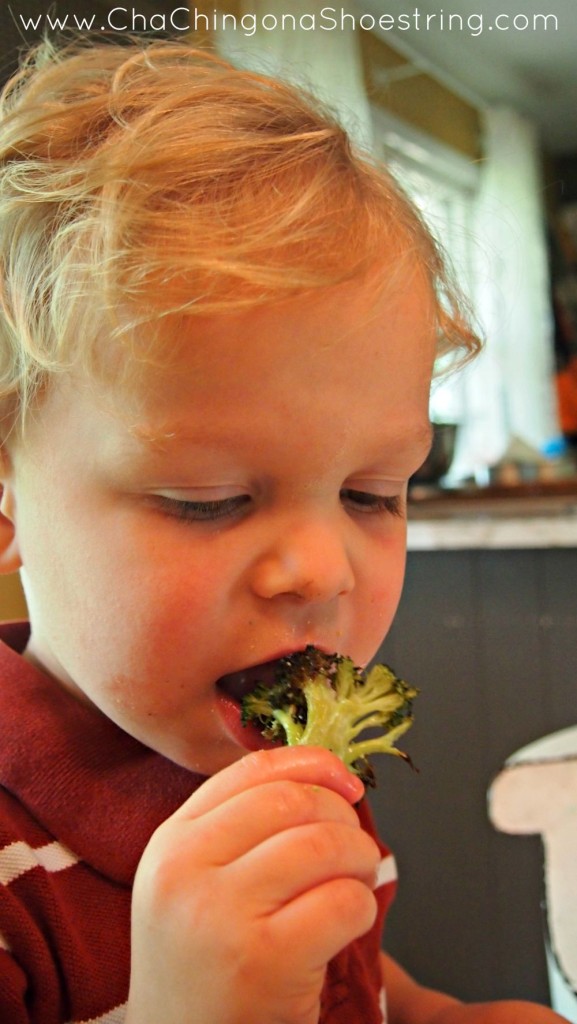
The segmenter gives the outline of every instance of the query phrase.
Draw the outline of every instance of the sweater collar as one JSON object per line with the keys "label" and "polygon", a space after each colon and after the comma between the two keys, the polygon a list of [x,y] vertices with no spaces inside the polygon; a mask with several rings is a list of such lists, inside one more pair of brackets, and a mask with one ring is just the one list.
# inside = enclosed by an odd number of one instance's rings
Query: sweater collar
{"label": "sweater collar", "polygon": [[58,840],[101,873],[121,883],[130,884],[145,847],[154,830],[200,786],[204,778],[177,765],[132,738],[93,706],[83,704],[20,656],[29,637],[28,624],[19,623],[0,626],[0,783],[26,806],[40,824]]}

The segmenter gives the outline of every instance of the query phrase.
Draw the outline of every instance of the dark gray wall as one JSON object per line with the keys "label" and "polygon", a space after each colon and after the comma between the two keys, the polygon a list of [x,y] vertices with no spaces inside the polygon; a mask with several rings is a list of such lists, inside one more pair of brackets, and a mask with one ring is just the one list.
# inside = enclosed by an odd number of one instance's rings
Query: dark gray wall
{"label": "dark gray wall", "polygon": [[378,758],[379,787],[371,798],[382,837],[391,844],[398,859],[401,878],[400,892],[387,929],[385,946],[422,982],[441,988],[469,1001],[512,997],[547,1002],[548,995],[542,938],[542,857],[539,837],[507,836],[493,831],[486,814],[486,792],[491,780],[511,753],[534,739],[577,722],[577,599],[577,551],[569,550],[410,553],[404,595],[395,625],[378,655],[422,690],[415,706],[416,723],[402,741],[420,769],[418,775],[394,758]]}

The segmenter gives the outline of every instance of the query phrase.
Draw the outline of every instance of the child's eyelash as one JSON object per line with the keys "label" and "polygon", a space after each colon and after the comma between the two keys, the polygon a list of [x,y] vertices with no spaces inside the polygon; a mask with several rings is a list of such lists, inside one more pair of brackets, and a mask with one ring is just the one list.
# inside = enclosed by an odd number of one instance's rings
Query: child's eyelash
{"label": "child's eyelash", "polygon": [[[206,522],[222,520],[237,515],[251,500],[250,495],[237,495],[227,498],[202,501],[184,500],[158,495],[155,501],[162,510],[175,518],[187,521]],[[341,501],[358,511],[368,514],[387,514],[400,517],[404,517],[405,505],[401,495],[385,496],[349,488],[340,491]]]}
{"label": "child's eyelash", "polygon": [[371,514],[380,513],[387,513],[394,516],[403,517],[405,513],[405,503],[402,495],[396,495],[386,496],[364,491],[355,490],[354,488],[348,488],[341,491],[341,498],[346,502],[357,510]]}
{"label": "child's eyelash", "polygon": [[161,495],[157,497],[157,503],[163,511],[178,519],[193,521],[213,521],[223,519],[236,514],[251,498],[247,495],[238,495],[227,498],[202,501],[182,500]]}

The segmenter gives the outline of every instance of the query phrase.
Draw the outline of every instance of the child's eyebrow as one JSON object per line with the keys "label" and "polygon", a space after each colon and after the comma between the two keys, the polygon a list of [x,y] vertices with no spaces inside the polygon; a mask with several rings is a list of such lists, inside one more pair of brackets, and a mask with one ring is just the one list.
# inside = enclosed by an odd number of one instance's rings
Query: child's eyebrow
{"label": "child's eyebrow", "polygon": [[[193,436],[180,424],[162,427],[156,427],[142,423],[134,423],[129,430],[130,436],[153,452],[158,453],[166,452],[170,447],[180,444],[205,444],[210,440],[201,430]],[[423,462],[429,453],[433,440],[433,425],[428,421],[421,421],[407,428],[387,430],[386,435],[379,441],[378,451],[384,455],[392,450],[396,453],[415,452],[422,455]]]}
{"label": "child's eyebrow", "polygon": [[177,430],[168,430],[156,428],[141,423],[131,424],[129,431],[130,436],[154,450],[162,450],[166,448],[167,442],[181,439]]}
{"label": "child's eyebrow", "polygon": [[424,424],[419,424],[418,428],[415,432],[414,440],[415,446],[419,445],[426,449],[426,454],[428,454],[433,444],[434,434],[433,424],[429,421]]}
{"label": "child's eyebrow", "polygon": [[421,465],[425,460],[430,452],[433,441],[433,429],[430,423],[421,421],[402,429],[393,429],[385,433],[379,440],[379,445],[376,451],[375,466],[385,475],[389,474],[393,477],[406,472],[406,465],[410,462],[416,465]]}
{"label": "child's eyebrow", "polygon": [[429,452],[433,442],[433,425],[428,421],[426,422],[418,422],[405,429],[388,432],[381,446],[382,449],[388,450],[393,449],[400,452],[414,450],[418,452],[422,451],[425,457]]}

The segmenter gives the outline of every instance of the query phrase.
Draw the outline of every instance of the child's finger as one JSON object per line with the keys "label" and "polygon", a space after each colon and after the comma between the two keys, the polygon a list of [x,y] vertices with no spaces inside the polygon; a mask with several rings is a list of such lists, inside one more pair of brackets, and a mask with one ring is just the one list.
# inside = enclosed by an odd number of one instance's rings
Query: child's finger
{"label": "child's finger", "polygon": [[[377,902],[371,889],[355,878],[338,878],[309,890],[280,908],[271,918],[269,924],[274,933],[278,948],[293,949],[293,961],[299,957],[302,971],[323,967],[347,945],[370,930],[376,918]],[[294,966],[299,969],[297,961]]]}
{"label": "child's finger", "polygon": [[379,859],[379,851],[373,839],[360,828],[331,821],[325,821],[303,825],[277,834],[250,851],[227,869],[228,880],[235,879],[235,891],[242,891],[251,903],[255,916],[273,912],[276,908],[300,897],[303,893],[337,879],[356,879],[372,891]]}
{"label": "child's finger", "polygon": [[190,820],[190,832],[183,831],[181,843],[190,840],[192,855],[196,861],[200,850],[203,864],[217,866],[233,862],[279,833],[318,822],[337,823],[360,830],[358,818],[350,804],[334,791],[321,786],[281,779],[261,784],[232,797],[199,817]]}
{"label": "child's finger", "polygon": [[284,779],[321,786],[337,793],[350,803],[356,803],[364,795],[364,786],[357,776],[353,775],[339,759],[329,751],[321,748],[303,747],[284,747],[274,750],[264,750],[251,753],[210,778],[183,804],[173,817],[194,818],[206,813],[227,800],[258,785]]}

